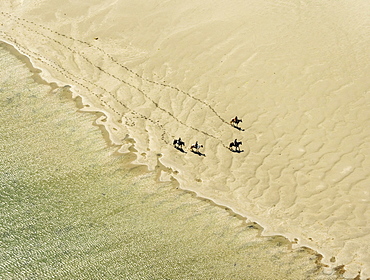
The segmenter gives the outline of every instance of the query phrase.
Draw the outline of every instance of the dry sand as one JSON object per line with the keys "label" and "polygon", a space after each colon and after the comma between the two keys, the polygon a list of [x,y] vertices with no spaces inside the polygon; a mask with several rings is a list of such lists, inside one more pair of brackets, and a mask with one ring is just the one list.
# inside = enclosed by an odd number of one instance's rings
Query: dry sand
{"label": "dry sand", "polygon": [[[105,115],[96,122],[106,126],[113,143],[122,145],[122,153],[128,148],[127,135],[135,139],[139,163],[147,164],[151,170],[160,162],[169,169],[163,173],[162,179],[176,178],[182,187],[228,207],[263,226],[265,235],[282,234],[298,245],[309,246],[322,254],[329,269],[345,264],[346,276],[355,277],[360,270],[362,279],[370,277],[370,169],[370,90],[370,55],[370,2],[361,0],[328,2],[318,1],[134,1],[71,1],[67,3],[55,0],[25,1],[4,0],[1,5],[1,20],[0,39],[11,44],[28,56],[46,80],[71,87],[74,94],[82,97],[86,111],[102,111]],[[185,154],[173,149],[172,140],[180,136],[186,143]],[[236,138],[243,142],[241,153],[230,152],[226,146]],[[199,156],[187,150],[196,141],[204,145]],[[233,128],[228,122],[236,115],[243,120],[240,130]]]}

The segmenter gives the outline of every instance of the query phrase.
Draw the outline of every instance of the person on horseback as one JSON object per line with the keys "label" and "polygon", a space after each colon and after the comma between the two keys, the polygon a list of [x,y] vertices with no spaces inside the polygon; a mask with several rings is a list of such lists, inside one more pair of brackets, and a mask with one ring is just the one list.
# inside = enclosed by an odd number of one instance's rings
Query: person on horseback
{"label": "person on horseback", "polygon": [[190,148],[192,152],[199,153],[199,149],[203,147],[203,145],[199,145],[197,140],[195,144],[190,147],[192,148]]}
{"label": "person on horseback", "polygon": [[232,124],[233,126],[238,128],[238,124],[243,121],[241,120],[243,119],[238,119],[237,115],[236,117],[231,120],[230,122],[231,126]]}
{"label": "person on horseback", "polygon": [[[234,141],[229,144],[229,149],[232,151],[236,152],[240,152],[240,147],[238,146],[242,145],[242,141],[237,141],[237,139],[234,140]],[[234,150],[232,150],[232,147],[234,147]]]}
{"label": "person on horseback", "polygon": [[182,149],[182,145],[183,146],[186,144],[181,140],[181,136],[179,139],[174,139],[173,144],[176,149]]}

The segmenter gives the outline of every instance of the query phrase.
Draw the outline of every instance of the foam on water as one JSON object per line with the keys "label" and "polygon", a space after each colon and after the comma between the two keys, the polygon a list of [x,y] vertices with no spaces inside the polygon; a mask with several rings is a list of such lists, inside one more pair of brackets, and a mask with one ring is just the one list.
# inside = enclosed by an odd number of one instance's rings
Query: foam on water
{"label": "foam on water", "polygon": [[262,279],[343,279],[338,275],[323,275],[320,259],[313,251],[301,249],[291,250],[286,239],[280,237],[270,238],[258,237],[259,230],[255,224],[249,224],[232,213],[177,189],[175,183],[163,183],[156,181],[159,171],[148,172],[144,166],[134,166],[129,163],[134,159],[133,153],[123,155],[116,152],[117,147],[107,147],[99,129],[92,124],[96,116],[77,112],[72,101],[67,98],[69,91],[64,88],[54,89],[50,86],[37,83],[41,79],[29,71],[25,64],[12,55],[0,45],[0,111],[1,117],[0,148],[0,279],[7,279]]}
{"label": "foam on water", "polygon": [[[5,1],[0,15],[3,23],[0,36],[30,58],[35,65],[43,69],[42,75],[47,80],[71,86],[74,94],[82,97],[85,111],[103,111],[97,123],[105,126],[113,143],[126,146],[127,135],[135,139],[136,163],[147,164],[153,171],[160,160],[167,168],[162,178],[176,178],[181,187],[194,192],[261,224],[266,235],[281,234],[298,243],[315,249],[324,255],[324,260],[331,268],[346,264],[347,275],[369,277],[370,249],[369,214],[369,144],[370,129],[369,65],[369,5],[363,1],[326,3],[315,1],[234,1],[226,5],[221,1],[191,1],[163,5],[155,0],[135,7],[125,0],[100,3],[89,3],[87,13],[83,1],[66,8],[55,1],[41,1],[35,6],[20,5],[15,1]],[[171,146],[174,137],[182,137],[188,146],[198,140],[204,145],[203,156],[179,152]],[[231,153],[226,147],[235,138],[243,141],[243,153]],[[243,119],[243,131],[232,128],[227,122],[236,114]]]}

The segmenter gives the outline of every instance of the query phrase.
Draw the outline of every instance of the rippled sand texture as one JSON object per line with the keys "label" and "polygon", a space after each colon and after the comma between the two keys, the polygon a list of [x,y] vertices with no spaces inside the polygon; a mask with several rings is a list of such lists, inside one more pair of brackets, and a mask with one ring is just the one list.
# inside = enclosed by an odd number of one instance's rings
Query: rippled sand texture
{"label": "rippled sand texture", "polygon": [[[175,177],[185,189],[192,190],[261,224],[266,235],[281,234],[300,244],[309,246],[324,254],[324,261],[332,267],[346,264],[347,276],[356,276],[359,270],[364,278],[370,277],[369,183],[370,85],[369,33],[370,5],[368,1],[339,1],[324,3],[317,1],[192,1],[183,2],[143,1],[74,1],[68,6],[56,0],[27,4],[17,1],[2,1],[0,37],[28,55],[36,66],[43,69],[43,78],[72,86],[74,93],[82,96],[87,110],[104,112],[98,123],[105,124],[114,143],[122,144],[127,135],[134,138],[139,163],[145,163],[153,170],[158,159],[170,169],[161,178]],[[174,137],[181,137],[187,143],[186,154],[175,150],[171,144]],[[232,153],[226,147],[235,138],[243,142],[241,153]],[[197,140],[204,145],[202,157],[192,153],[187,148]],[[231,127],[228,122],[236,115],[243,119],[241,131]]]}
{"label": "rippled sand texture", "polygon": [[95,115],[77,113],[75,104],[64,94],[68,92],[62,89],[51,90],[50,86],[35,84],[35,75],[0,45],[0,149],[0,279],[198,279],[313,279],[332,280],[344,279],[339,275],[323,275],[320,257],[310,250],[298,249],[289,249],[289,242],[281,237],[261,238],[255,223],[247,224],[232,213],[175,188],[176,184],[156,182],[158,170],[149,173],[144,166],[135,166],[128,164],[134,157],[132,153],[123,155],[116,153],[117,147],[107,147],[98,128],[91,125]]}

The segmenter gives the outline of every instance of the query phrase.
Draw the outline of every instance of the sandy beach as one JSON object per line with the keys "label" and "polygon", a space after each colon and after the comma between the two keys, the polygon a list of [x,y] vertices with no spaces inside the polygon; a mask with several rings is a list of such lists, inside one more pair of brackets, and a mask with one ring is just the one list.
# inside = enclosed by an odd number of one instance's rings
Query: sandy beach
{"label": "sandy beach", "polygon": [[[74,97],[80,96],[84,107],[80,110],[104,113],[96,122],[104,126],[112,144],[121,146],[120,152],[127,153],[133,144],[137,158],[134,163],[147,165],[150,171],[160,164],[164,166],[161,176],[162,181],[177,180],[180,188],[191,191],[261,225],[265,236],[281,235],[287,237],[295,247],[306,246],[322,254],[328,272],[344,264],[347,277],[370,278],[370,237],[369,220],[370,148],[370,81],[367,76],[370,72],[369,39],[370,4],[365,1],[325,3],[317,1],[266,1],[262,3],[251,1],[189,1],[185,3],[150,1],[73,1],[67,5],[55,0],[28,4],[23,1],[2,1],[0,40],[7,42],[29,58],[45,80],[70,89]],[[172,147],[173,140],[180,137],[185,141],[184,153]],[[242,142],[240,152],[229,151],[228,146],[235,139]],[[197,155],[188,149],[197,140],[202,146]],[[237,129],[230,124],[230,120],[236,116],[243,120]]]}
{"label": "sandy beach", "polygon": [[117,153],[118,146],[112,145],[102,126],[92,125],[101,113],[79,113],[80,101],[71,99],[71,92],[65,87],[59,88],[44,81],[39,75],[40,71],[32,67],[27,57],[22,55],[9,45],[0,42],[0,112],[2,120],[0,134],[0,209],[0,279],[11,279],[197,279],[309,280],[342,280],[343,267],[329,274],[324,273],[320,255],[307,248],[292,249],[289,241],[281,236],[261,237],[261,228],[228,210],[197,197],[191,192],[180,190],[176,181],[164,182],[159,180],[165,167],[160,165],[153,171],[148,171],[146,166],[131,164],[136,157],[133,146],[128,154]]}

